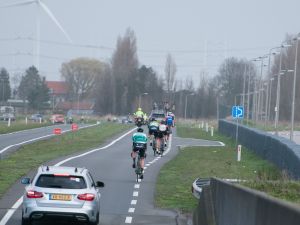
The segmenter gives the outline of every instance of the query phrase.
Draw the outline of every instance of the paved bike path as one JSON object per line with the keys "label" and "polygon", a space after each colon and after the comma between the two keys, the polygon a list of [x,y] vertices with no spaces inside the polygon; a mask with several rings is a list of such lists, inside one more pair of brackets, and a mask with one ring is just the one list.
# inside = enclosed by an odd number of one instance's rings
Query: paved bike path
{"label": "paved bike path", "polygon": [[[154,224],[159,225],[161,224],[174,225],[178,224],[176,212],[172,211],[158,209],[154,207],[154,200],[156,179],[160,169],[165,163],[173,158],[178,152],[178,145],[181,145],[184,141],[183,139],[173,138],[172,143],[167,154],[162,157],[154,157],[151,148],[148,147],[146,163],[145,177],[140,183],[136,183],[134,171],[131,166],[132,162],[130,158],[131,146],[131,136],[130,134],[108,148],[100,150],[82,157],[71,160],[63,165],[69,166],[86,167],[90,170],[96,180],[100,180],[104,182],[105,186],[101,191],[102,195],[100,221],[100,225],[123,224]],[[7,212],[7,208],[11,207],[13,202],[21,196],[24,188],[21,184],[15,184],[9,192],[10,195],[3,198],[0,202],[0,219]],[[21,224],[21,210],[18,209],[7,223],[1,225],[17,225]],[[194,144],[200,145],[204,143],[205,147],[209,143],[214,146],[218,144],[217,142],[209,142],[201,140],[194,140]]]}

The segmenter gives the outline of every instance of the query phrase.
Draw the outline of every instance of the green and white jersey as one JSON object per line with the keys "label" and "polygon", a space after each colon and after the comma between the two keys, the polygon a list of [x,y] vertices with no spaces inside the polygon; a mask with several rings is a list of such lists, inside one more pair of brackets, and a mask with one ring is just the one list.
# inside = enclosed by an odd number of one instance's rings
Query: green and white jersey
{"label": "green and white jersey", "polygon": [[135,133],[134,133],[132,137],[133,144],[134,143],[147,143],[147,135],[143,133],[139,132]]}

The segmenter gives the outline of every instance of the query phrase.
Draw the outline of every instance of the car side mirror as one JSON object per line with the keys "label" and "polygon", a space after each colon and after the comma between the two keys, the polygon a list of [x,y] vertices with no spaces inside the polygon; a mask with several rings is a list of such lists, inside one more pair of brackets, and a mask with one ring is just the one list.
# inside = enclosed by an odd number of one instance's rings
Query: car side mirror
{"label": "car side mirror", "polygon": [[22,184],[30,184],[30,178],[23,178],[21,181]]}
{"label": "car side mirror", "polygon": [[103,188],[105,186],[103,182],[99,181],[96,182],[96,187],[101,188]]}

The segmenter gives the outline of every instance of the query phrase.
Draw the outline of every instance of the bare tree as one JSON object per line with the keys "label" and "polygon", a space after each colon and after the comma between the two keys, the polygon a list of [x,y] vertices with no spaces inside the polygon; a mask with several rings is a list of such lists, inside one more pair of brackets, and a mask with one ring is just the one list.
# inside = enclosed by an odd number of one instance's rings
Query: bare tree
{"label": "bare tree", "polygon": [[129,112],[131,107],[129,103],[133,96],[129,96],[128,88],[130,80],[130,76],[135,73],[135,72],[138,67],[138,62],[136,42],[136,38],[134,32],[129,27],[123,37],[119,37],[117,42],[117,46],[112,58],[112,66],[113,102],[113,113],[121,114]]}
{"label": "bare tree", "polygon": [[93,91],[95,83],[96,78],[101,75],[103,67],[103,63],[95,59],[83,58],[79,58],[69,61],[71,62],[63,63],[61,70],[61,75],[67,83],[70,89],[71,100],[75,100],[75,98],[79,96],[82,97],[87,97],[91,95]]}
{"label": "bare tree", "polygon": [[175,90],[174,89],[175,77],[177,71],[177,67],[175,62],[171,55],[172,54],[168,54],[166,59],[165,70],[165,75],[166,87],[168,96],[168,100],[170,100],[171,96],[171,91]]}

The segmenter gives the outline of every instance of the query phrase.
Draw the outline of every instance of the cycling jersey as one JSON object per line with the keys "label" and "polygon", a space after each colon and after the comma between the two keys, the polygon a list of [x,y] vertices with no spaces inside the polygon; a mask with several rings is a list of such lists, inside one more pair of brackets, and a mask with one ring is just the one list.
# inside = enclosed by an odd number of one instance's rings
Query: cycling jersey
{"label": "cycling jersey", "polygon": [[139,132],[135,133],[134,133],[132,137],[133,144],[134,143],[147,143],[147,135],[143,133]]}
{"label": "cycling jersey", "polygon": [[144,113],[142,111],[138,111],[134,114],[136,117],[140,117],[143,118],[144,117]]}
{"label": "cycling jersey", "polygon": [[168,126],[172,126],[173,124],[173,117],[171,116],[167,116],[166,121],[166,122]]}

